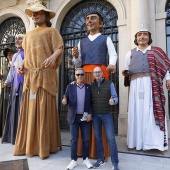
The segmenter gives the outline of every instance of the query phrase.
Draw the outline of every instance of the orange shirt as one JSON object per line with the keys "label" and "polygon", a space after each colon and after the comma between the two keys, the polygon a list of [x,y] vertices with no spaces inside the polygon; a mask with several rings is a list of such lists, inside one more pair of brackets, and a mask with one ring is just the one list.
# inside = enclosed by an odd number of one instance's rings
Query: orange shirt
{"label": "orange shirt", "polygon": [[109,78],[109,73],[106,69],[106,66],[98,64],[93,64],[95,65],[89,64],[90,65],[87,64],[83,66],[83,68],[85,71],[86,72],[93,72],[94,68],[96,67],[100,67],[102,69],[103,75],[105,78],[106,79],[108,80]]}

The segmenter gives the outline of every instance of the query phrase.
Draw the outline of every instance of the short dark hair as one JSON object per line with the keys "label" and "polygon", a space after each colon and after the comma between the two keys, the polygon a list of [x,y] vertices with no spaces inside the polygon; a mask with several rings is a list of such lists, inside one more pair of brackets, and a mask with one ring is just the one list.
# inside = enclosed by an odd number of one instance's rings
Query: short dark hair
{"label": "short dark hair", "polygon": [[89,15],[93,14],[97,14],[102,22],[103,22],[103,17],[102,16],[99,12],[95,11],[91,11],[87,13],[86,16],[87,17]]}
{"label": "short dark hair", "polygon": [[5,50],[3,52],[4,55],[7,59],[8,52],[12,52],[13,54],[16,53],[16,49],[12,48],[5,48]]}
{"label": "short dark hair", "polygon": [[[103,26],[104,24],[104,23],[102,15],[98,12],[93,10],[93,11],[88,12],[86,15],[86,17],[89,15],[93,14],[97,14],[99,17],[99,23],[102,22],[103,22]],[[100,32],[104,31],[103,30],[103,28],[100,28]]]}
{"label": "short dark hair", "polygon": [[[153,42],[151,37],[151,33],[149,32],[148,31],[149,36],[149,40],[148,45],[149,45]],[[137,39],[137,34],[136,32],[135,37],[134,44],[138,46]]]}

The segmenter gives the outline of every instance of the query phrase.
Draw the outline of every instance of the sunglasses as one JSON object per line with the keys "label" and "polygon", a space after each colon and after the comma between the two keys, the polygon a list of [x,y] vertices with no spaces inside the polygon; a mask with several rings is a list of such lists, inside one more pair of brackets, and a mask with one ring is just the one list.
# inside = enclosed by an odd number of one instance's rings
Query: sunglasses
{"label": "sunglasses", "polygon": [[75,75],[79,77],[80,76],[84,76],[84,74],[77,74]]}

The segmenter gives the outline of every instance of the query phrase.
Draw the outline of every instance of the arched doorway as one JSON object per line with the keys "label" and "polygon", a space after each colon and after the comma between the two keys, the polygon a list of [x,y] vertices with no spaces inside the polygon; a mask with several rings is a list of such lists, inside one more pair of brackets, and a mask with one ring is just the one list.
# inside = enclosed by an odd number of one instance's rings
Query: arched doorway
{"label": "arched doorway", "polygon": [[8,47],[10,47],[11,49],[11,47],[15,48],[15,35],[20,34],[25,34],[26,32],[26,31],[23,21],[18,17],[11,17],[7,19],[0,24],[0,56],[1,58],[0,63],[2,63],[4,59],[3,56],[3,50]]}
{"label": "arched doorway", "polygon": [[5,46],[5,48],[10,46],[14,46],[15,44],[15,35],[20,34],[25,34],[26,32],[26,31],[23,21],[18,17],[11,17],[7,19],[0,24],[0,49],[4,48]]}
{"label": "arched doorway", "polygon": [[[166,44],[167,54],[170,59],[170,0],[168,0],[166,4],[165,10],[167,14],[166,23]],[[170,89],[168,92],[168,103],[169,109],[168,107],[169,111],[169,118],[170,116]]]}
{"label": "arched doorway", "polygon": [[[117,22],[118,16],[116,10],[109,2],[101,0],[85,0],[78,3],[74,6],[72,8],[66,15],[63,20],[60,31],[64,41],[64,54],[62,64],[60,68],[60,72],[59,99],[59,105],[60,123],[60,127],[68,129],[68,125],[66,120],[66,116],[67,108],[63,107],[61,102],[64,92],[66,88],[67,84],[75,80],[74,77],[74,65],[72,61],[72,57],[71,52],[72,48],[77,45],[80,39],[85,37],[88,35],[87,32],[85,22],[85,16],[89,10],[95,10],[102,14],[102,15],[104,19],[104,24],[103,35],[107,35],[110,36],[115,46],[117,52],[118,50],[118,29],[116,24]],[[117,69],[116,73],[112,74],[110,78],[114,83],[116,87],[117,92],[119,92],[119,86],[118,77],[119,73],[118,62],[117,60]],[[118,116],[119,106],[117,105],[114,109],[113,111],[115,128],[116,134],[118,130]]]}

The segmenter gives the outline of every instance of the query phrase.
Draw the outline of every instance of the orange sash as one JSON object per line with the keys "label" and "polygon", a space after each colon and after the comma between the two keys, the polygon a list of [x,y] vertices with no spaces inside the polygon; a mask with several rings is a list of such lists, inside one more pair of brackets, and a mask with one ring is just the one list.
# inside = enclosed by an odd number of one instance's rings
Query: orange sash
{"label": "orange sash", "polygon": [[93,72],[94,68],[96,67],[100,67],[101,68],[103,73],[103,77],[108,80],[109,80],[109,73],[106,69],[106,66],[98,64],[94,64],[94,65],[91,64],[87,65],[89,64],[85,65],[84,64],[83,68],[85,71],[86,72]]}

